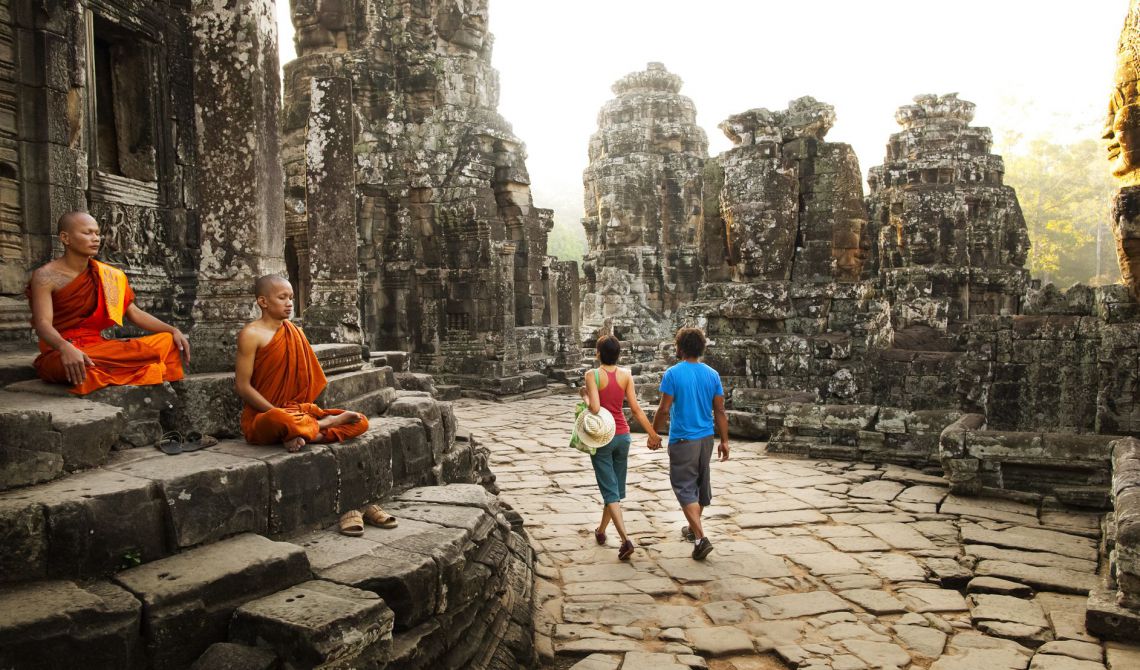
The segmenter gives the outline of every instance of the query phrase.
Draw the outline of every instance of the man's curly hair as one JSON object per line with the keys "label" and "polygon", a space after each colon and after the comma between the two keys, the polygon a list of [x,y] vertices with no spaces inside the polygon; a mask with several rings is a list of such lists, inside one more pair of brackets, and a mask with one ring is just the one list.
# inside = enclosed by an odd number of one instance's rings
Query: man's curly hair
{"label": "man's curly hair", "polygon": [[705,335],[701,329],[696,327],[686,327],[678,330],[675,340],[676,346],[683,358],[700,358],[703,354],[705,350],[707,342]]}

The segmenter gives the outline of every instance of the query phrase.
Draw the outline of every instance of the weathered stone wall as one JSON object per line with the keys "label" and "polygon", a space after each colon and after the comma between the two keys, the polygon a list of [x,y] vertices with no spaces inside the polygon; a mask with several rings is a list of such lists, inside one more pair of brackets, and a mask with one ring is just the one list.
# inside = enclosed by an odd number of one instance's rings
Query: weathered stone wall
{"label": "weathered stone wall", "polygon": [[681,77],[668,72],[661,63],[649,63],[646,70],[629,74],[612,85],[616,96],[598,112],[598,131],[590,138],[589,164],[584,173],[585,229],[590,243],[583,270],[582,326],[584,339],[589,340],[604,328],[612,328],[621,340],[668,337],[671,314],[692,298],[703,276],[697,239],[702,213],[704,163],[707,157],[707,136],[697,124],[695,104],[680,93]]}
{"label": "weathered stone wall", "polygon": [[[372,0],[354,7],[331,0],[304,0],[293,4],[298,59],[285,65],[284,162],[286,174],[286,260],[307,326],[344,342],[361,337],[370,348],[409,350],[414,368],[475,388],[494,391],[525,372],[567,365],[570,353],[554,326],[576,326],[577,313],[568,295],[577,293],[577,273],[546,255],[546,237],[553,224],[552,212],[533,206],[523,144],[498,112],[498,75],[490,64],[493,38],[487,31],[486,0]],[[332,161],[331,144],[351,137],[351,162],[341,153]],[[335,200],[356,205],[336,216],[328,205]],[[327,101],[334,89],[339,102],[329,107]],[[544,348],[536,353],[530,345],[541,339]],[[360,322],[355,324],[354,303],[360,306]],[[549,330],[536,339],[530,328]]]}
{"label": "weathered stone wall", "polygon": [[143,308],[193,331],[196,370],[222,369],[232,365],[234,330],[251,316],[250,281],[259,274],[281,269],[280,174],[276,124],[280,101],[273,5],[267,0],[245,0],[219,8],[207,2],[142,4],[118,0],[47,4],[16,0],[0,9],[0,87],[0,255],[0,342],[30,341],[29,312],[23,290],[30,271],[51,257],[56,219],[66,211],[87,210],[100,222],[103,235],[100,258],[125,270]]}

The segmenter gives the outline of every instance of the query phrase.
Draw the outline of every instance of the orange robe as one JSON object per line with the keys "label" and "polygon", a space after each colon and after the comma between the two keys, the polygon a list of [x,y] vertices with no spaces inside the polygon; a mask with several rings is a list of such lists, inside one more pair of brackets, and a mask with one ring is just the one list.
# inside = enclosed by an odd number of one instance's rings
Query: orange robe
{"label": "orange robe", "polygon": [[[326,386],[327,380],[305,334],[289,321],[285,321],[270,341],[256,352],[250,385],[275,407],[267,412],[259,412],[246,403],[241,418],[242,432],[249,443],[262,445],[277,444],[301,436],[308,442],[314,440],[321,431],[317,421],[326,416],[344,413],[341,409],[323,409],[312,403]],[[338,442],[360,435],[368,429],[368,419],[362,418],[359,422],[330,427],[324,431],[327,441]]]}
{"label": "orange robe", "polygon": [[[86,270],[65,286],[52,292],[53,325],[60,335],[89,356],[95,367],[87,367],[85,380],[69,389],[72,394],[82,395],[110,385],[149,385],[182,379],[184,375],[180,354],[170,333],[160,333],[132,339],[105,339],[100,332],[114,325],[122,325],[124,313],[135,297],[122,271],[91,259]],[[40,339],[39,346],[41,353],[34,362],[38,376],[46,382],[69,384],[59,352]]]}

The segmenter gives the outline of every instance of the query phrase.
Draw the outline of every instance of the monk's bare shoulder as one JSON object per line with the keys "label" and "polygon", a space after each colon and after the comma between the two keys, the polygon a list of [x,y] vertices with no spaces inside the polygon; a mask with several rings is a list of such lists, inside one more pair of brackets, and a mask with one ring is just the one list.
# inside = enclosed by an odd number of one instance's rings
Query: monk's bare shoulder
{"label": "monk's bare shoulder", "polygon": [[63,270],[54,260],[35,270],[32,274],[30,282],[33,289],[45,287],[52,291],[54,291],[65,286],[75,279],[76,275]]}
{"label": "monk's bare shoulder", "polygon": [[238,334],[238,341],[239,345],[243,344],[256,350],[261,348],[270,342],[275,333],[261,325],[258,321],[254,321],[247,324]]}

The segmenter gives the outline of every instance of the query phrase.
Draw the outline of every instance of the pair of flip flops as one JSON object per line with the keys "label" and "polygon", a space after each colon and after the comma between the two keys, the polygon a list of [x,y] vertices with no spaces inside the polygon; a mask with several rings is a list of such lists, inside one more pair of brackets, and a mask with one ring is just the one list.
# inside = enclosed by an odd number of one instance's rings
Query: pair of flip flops
{"label": "pair of flip flops", "polygon": [[162,437],[156,446],[159,450],[168,455],[175,455],[186,452],[191,452],[218,444],[218,440],[212,436],[195,432],[191,432],[184,436],[176,431],[167,431]]}
{"label": "pair of flip flops", "polygon": [[378,505],[372,504],[366,506],[361,510],[351,510],[340,516],[339,529],[341,534],[354,537],[363,535],[365,524],[387,529],[394,528],[398,525],[398,520],[393,516],[383,511]]}

